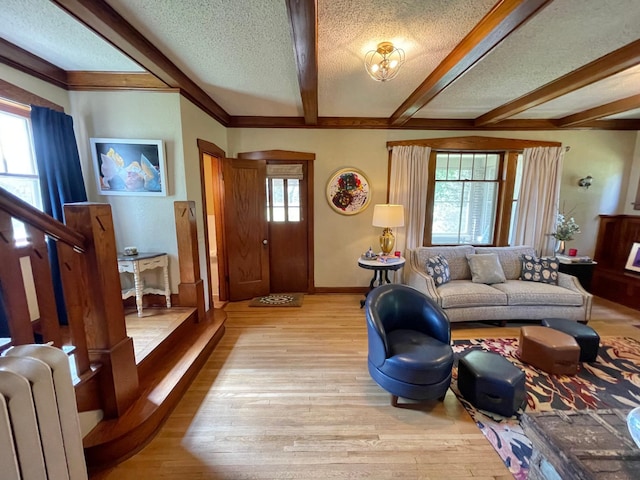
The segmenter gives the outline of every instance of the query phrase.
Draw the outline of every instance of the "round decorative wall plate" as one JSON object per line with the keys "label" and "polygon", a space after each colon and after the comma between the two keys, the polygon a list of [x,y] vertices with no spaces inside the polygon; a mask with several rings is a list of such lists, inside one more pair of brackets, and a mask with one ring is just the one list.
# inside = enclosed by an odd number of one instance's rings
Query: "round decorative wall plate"
{"label": "round decorative wall plate", "polygon": [[332,209],[337,212],[344,215],[353,215],[361,212],[367,207],[371,199],[371,193],[368,180],[362,172],[354,168],[342,168],[332,174],[327,184],[326,191],[327,200]]}

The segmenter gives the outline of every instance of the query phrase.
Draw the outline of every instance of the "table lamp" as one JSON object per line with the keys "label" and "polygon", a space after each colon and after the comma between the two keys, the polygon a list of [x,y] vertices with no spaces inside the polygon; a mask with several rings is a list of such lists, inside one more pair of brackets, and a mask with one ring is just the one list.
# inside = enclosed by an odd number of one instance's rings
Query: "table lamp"
{"label": "table lamp", "polygon": [[372,225],[379,227],[384,227],[383,234],[379,237],[381,250],[384,255],[389,255],[394,248],[395,238],[392,232],[392,227],[399,227],[404,226],[404,205],[382,204],[374,205],[374,209]]}

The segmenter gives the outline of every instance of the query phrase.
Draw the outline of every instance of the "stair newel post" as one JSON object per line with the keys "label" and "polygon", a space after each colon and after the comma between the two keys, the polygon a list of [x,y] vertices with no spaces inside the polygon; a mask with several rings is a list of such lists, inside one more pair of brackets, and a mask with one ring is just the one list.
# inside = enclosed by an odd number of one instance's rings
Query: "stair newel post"
{"label": "stair newel post", "polygon": [[197,307],[198,313],[198,322],[205,319],[205,305],[204,284],[200,275],[200,270],[195,202],[191,201],[175,201],[174,206],[180,276],[179,293],[179,305]]}
{"label": "stair newel post", "polygon": [[118,268],[115,236],[110,205],[84,202],[64,205],[66,224],[86,238],[86,250],[83,255],[86,289],[83,293],[85,326],[89,356],[91,362],[99,362],[103,367],[100,374],[100,388],[105,416],[112,418],[122,415],[138,396],[139,382],[132,339],[127,335]]}

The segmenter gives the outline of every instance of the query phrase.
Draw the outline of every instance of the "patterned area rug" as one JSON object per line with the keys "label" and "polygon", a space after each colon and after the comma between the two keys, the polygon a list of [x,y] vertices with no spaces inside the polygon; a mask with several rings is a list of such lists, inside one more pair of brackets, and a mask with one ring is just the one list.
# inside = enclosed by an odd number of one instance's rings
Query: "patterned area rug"
{"label": "patterned area rug", "polygon": [[253,298],[248,305],[251,307],[298,307],[302,306],[304,294],[298,293],[294,293],[290,294],[271,294],[266,296]]}
{"label": "patterned area rug", "polygon": [[640,342],[630,338],[614,337],[602,337],[600,346],[597,362],[582,364],[576,376],[551,375],[520,361],[517,356],[518,338],[454,340],[455,363],[451,388],[483,433],[493,446],[516,479],[524,480],[528,477],[529,461],[532,451],[531,443],[524,434],[519,422],[522,411],[508,418],[477,409],[462,398],[457,387],[457,359],[469,349],[479,349],[499,353],[524,371],[526,375],[527,405],[526,411],[531,412],[558,410],[570,410],[636,407],[640,405]]}

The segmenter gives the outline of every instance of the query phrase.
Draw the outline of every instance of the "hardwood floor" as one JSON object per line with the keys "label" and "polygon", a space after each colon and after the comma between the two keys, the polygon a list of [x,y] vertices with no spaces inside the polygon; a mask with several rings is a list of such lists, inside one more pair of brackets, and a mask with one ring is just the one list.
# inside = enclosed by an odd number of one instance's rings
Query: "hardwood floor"
{"label": "hardwood floor", "polygon": [[[302,308],[250,308],[245,301],[226,305],[226,333],[189,389],[156,437],[139,453],[113,469],[91,477],[97,479],[312,479],[344,478],[399,479],[512,479],[511,475],[450,390],[443,403],[433,402],[414,410],[393,408],[389,403],[391,397],[371,380],[366,367],[367,345],[364,312],[359,307],[360,295],[306,295]],[[603,336],[610,335],[640,337],[640,312],[596,298],[591,325]],[[511,323],[504,328],[482,324],[453,324],[453,339],[518,336],[519,324]]]}

